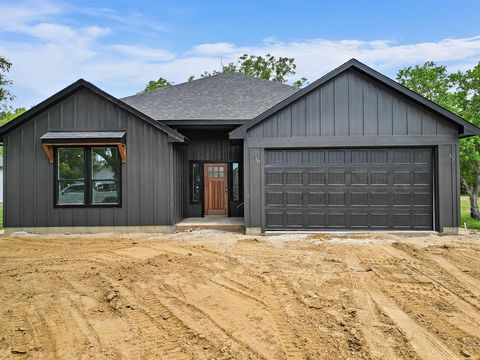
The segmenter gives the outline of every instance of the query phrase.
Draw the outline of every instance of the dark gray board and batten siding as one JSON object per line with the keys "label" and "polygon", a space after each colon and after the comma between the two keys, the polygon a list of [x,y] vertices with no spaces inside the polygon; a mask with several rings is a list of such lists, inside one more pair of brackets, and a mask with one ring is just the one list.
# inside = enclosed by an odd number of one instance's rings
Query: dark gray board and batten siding
{"label": "dark gray board and batten siding", "polygon": [[264,187],[265,149],[288,148],[340,147],[344,148],[359,147],[413,147],[424,146],[433,147],[436,161],[434,165],[436,201],[435,206],[435,228],[440,231],[445,227],[457,227],[459,223],[459,168],[458,145],[459,129],[455,124],[383,85],[379,82],[366,76],[354,69],[348,69],[265,119],[247,131],[244,148],[245,168],[245,223],[247,227],[265,229],[265,200]]}
{"label": "dark gray board and batten siding", "polygon": [[[88,226],[115,226],[172,225],[179,217],[180,210],[171,207],[173,183],[169,175],[170,162],[174,161],[173,144],[168,142],[168,135],[88,89],[84,88],[44,111],[4,136],[5,158],[6,167],[5,176],[5,227]],[[41,145],[40,137],[47,131],[83,131],[121,130],[127,132],[127,162],[122,165],[122,207],[80,207],[76,208],[54,207],[54,165],[49,164]]]}

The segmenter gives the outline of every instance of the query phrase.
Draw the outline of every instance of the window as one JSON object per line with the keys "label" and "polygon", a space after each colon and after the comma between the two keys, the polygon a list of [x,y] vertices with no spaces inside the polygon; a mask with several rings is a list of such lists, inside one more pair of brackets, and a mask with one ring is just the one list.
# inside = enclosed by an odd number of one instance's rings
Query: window
{"label": "window", "polygon": [[121,160],[117,146],[108,147],[61,147],[57,148],[56,167],[56,182],[56,204],[60,206],[65,205],[120,205],[121,168]]}
{"label": "window", "polygon": [[191,162],[190,177],[190,182],[191,204],[200,204],[202,200],[201,197],[202,191],[201,186],[202,188],[202,168],[201,163],[195,162]]}
{"label": "window", "polygon": [[240,175],[239,171],[240,167],[239,168],[239,163],[232,163],[232,201],[236,202],[240,201]]}

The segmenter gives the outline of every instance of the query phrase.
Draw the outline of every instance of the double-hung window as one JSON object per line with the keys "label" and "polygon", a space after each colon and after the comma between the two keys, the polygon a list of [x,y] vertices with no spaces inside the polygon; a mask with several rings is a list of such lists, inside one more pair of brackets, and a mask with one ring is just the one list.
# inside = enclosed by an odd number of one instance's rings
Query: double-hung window
{"label": "double-hung window", "polygon": [[56,155],[55,159],[56,171],[55,186],[56,206],[97,206],[101,205],[108,206],[117,206],[121,204],[121,179],[122,163],[117,146],[73,146],[66,147],[55,147]]}

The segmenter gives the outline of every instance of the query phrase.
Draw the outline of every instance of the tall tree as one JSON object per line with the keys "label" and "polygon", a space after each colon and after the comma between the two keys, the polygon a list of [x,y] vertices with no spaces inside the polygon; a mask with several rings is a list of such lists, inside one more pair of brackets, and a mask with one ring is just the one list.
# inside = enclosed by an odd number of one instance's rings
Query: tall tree
{"label": "tall tree", "polygon": [[153,80],[148,82],[148,83],[143,91],[144,92],[148,92],[156,90],[165,88],[170,86],[174,84],[174,83],[169,81],[164,78],[161,77],[157,80]]}
{"label": "tall tree", "polygon": [[[447,68],[430,61],[424,64],[406,68],[399,71],[396,78],[400,83],[462,117],[478,126],[480,125],[480,61],[474,68],[464,72],[448,73]],[[480,220],[480,213],[477,199],[480,195],[480,140],[478,136],[460,140],[461,183],[470,198],[470,214],[473,219]]]}

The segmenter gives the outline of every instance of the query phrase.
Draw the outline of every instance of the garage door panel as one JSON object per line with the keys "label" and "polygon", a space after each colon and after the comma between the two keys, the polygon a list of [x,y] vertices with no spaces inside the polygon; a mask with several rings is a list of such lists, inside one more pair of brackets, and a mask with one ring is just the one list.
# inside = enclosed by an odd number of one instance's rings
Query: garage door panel
{"label": "garage door panel", "polygon": [[315,192],[309,191],[308,193],[307,191],[306,204],[308,206],[325,206],[326,204],[326,193],[324,192]]}
{"label": "garage door panel", "polygon": [[308,178],[307,185],[325,185],[325,172],[323,171],[308,171]]}
{"label": "garage door panel", "polygon": [[286,170],[286,185],[303,185],[303,171],[301,170]]}
{"label": "garage door panel", "polygon": [[286,205],[289,206],[299,206],[303,205],[303,192],[297,192],[299,191],[293,192],[295,191],[289,191],[291,192],[286,192]]}
{"label": "garage door panel", "polygon": [[318,149],[284,150],[266,151],[265,180],[266,230],[304,229],[320,229],[427,230],[433,228],[433,164],[433,152],[431,148],[383,149]]}

